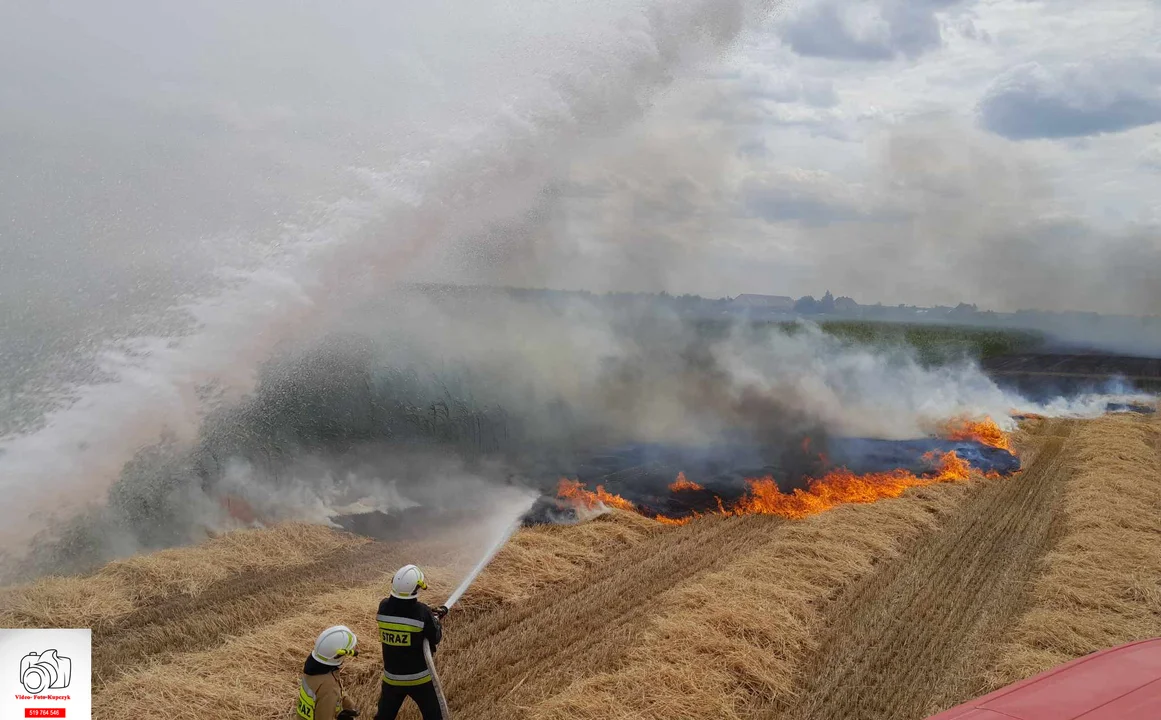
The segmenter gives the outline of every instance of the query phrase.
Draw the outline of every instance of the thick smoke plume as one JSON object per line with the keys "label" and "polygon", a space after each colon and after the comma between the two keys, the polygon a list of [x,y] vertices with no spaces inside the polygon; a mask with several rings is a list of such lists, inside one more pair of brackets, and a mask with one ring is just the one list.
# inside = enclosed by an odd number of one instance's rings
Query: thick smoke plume
{"label": "thick smoke plume", "polygon": [[828,437],[923,438],[951,416],[987,414],[1007,425],[1009,411],[1103,412],[1103,405],[1046,408],[999,389],[969,360],[927,368],[905,349],[876,349],[849,345],[810,326],[755,328],[743,323],[690,319],[658,303],[571,294],[433,287],[386,290],[378,300],[335,319],[330,334],[320,340],[307,333],[282,347],[276,359],[263,365],[254,393],[211,412],[193,439],[174,438],[136,453],[106,497],[77,520],[63,515],[57,529],[35,538],[36,553],[14,565],[17,573],[82,568],[130,552],[188,542],[211,532],[256,522],[301,519],[334,524],[347,517],[381,513],[388,533],[393,522],[438,529],[493,510],[498,518],[554,487],[564,468],[605,447],[640,442],[701,447],[729,444],[750,449],[765,464],[795,465],[805,438],[824,450]]}
{"label": "thick smoke plume", "polygon": [[725,80],[704,80],[661,98],[655,111],[615,139],[596,144],[590,154],[574,163],[521,223],[502,226],[472,238],[494,262],[476,264],[461,274],[474,279],[556,287],[729,295],[745,292],[802,296],[826,287],[865,303],[957,306],[961,301],[999,312],[1048,311],[1019,320],[1067,344],[1161,356],[1161,321],[1106,315],[1161,316],[1161,294],[1154,279],[1161,271],[1161,227],[1136,225],[1115,229],[1081,217],[1052,177],[1052,167],[1037,149],[944,117],[915,119],[881,127],[867,142],[869,162],[864,173],[844,178],[782,162],[779,148],[766,145],[758,96]]}
{"label": "thick smoke plume", "polygon": [[[1161,228],[1146,225],[1113,230],[1079,217],[1064,201],[1044,164],[1021,145],[948,120],[915,121],[884,133],[874,147],[876,160],[867,188],[874,212],[868,222],[820,231],[811,247],[844,261],[832,263],[834,283],[849,292],[882,297],[882,292],[866,286],[868,277],[879,287],[893,287],[894,296],[881,298],[889,302],[906,297],[913,303],[927,296],[935,302],[954,305],[965,300],[996,311],[1039,310],[1058,312],[1023,320],[1068,345],[1161,357],[1161,288],[1155,280],[1161,272]],[[1139,317],[1099,317],[1098,313]]]}
{"label": "thick smoke plume", "polygon": [[[418,272],[455,239],[526,211],[550,177],[592,138],[610,134],[645,111],[652,95],[731,42],[754,7],[732,0],[691,0],[679,3],[619,2],[545,5],[535,12],[444,1],[402,11],[375,3],[282,5],[194,4],[167,11],[139,1],[109,11],[88,6],[17,4],[0,11],[2,67],[20,68],[19,77],[3,84],[6,130],[27,142],[5,143],[4,182],[18,202],[3,217],[16,218],[13,263],[5,263],[1,317],[15,319],[3,332],[21,348],[3,358],[11,370],[0,469],[5,494],[36,519],[6,528],[5,544],[27,535],[48,509],[63,511],[100,498],[136,449],[155,441],[162,427],[189,441],[203,422],[207,389],[234,403],[252,387],[255,371],[293,332],[323,333],[332,319],[395,280]],[[69,197],[75,182],[83,202],[57,213],[56,198]],[[48,280],[80,289],[58,303]],[[53,152],[24,154],[19,145]],[[74,143],[87,152],[58,152]],[[188,243],[207,238],[195,253]]]}
{"label": "thick smoke plume", "polygon": [[[853,349],[808,327],[792,334],[697,321],[649,304],[400,287],[417,279],[484,279],[527,286],[572,284],[674,291],[719,275],[758,281],[744,241],[752,183],[735,149],[748,139],[725,127],[707,128],[688,76],[706,60],[730,48],[773,3],[732,0],[553,2],[517,7],[442,0],[406,8],[378,3],[227,3],[215,1],[178,6],[14,3],[0,8],[1,135],[20,141],[0,143],[0,227],[9,251],[0,267],[0,431],[0,492],[23,513],[0,533],[19,573],[80,568],[131,552],[177,544],[254,519],[330,519],[362,509],[455,515],[502,498],[504,516],[566,459],[614,441],[710,443],[737,437],[770,452],[828,433],[910,438],[950,415],[988,413],[999,419],[1020,403],[966,362],[931,370],[905,352]],[[933,172],[901,145],[886,165],[904,182],[898,214],[932,233],[948,213],[942,194],[969,204],[986,174],[963,172],[923,190]],[[947,285],[927,266],[910,263],[906,243],[885,230],[857,246],[849,233],[819,232],[810,242],[871,268],[879,288],[921,276],[926,287]],[[866,248],[880,239],[896,262],[875,266]],[[856,279],[847,266],[816,262],[829,277]],[[987,225],[964,238],[1004,236]],[[1137,273],[1146,257],[1112,266]]]}
{"label": "thick smoke plume", "polygon": [[[1141,228],[1139,232],[1109,233],[1069,216],[1044,169],[1016,144],[950,123],[919,124],[890,133],[881,147],[877,190],[889,208],[903,216],[904,233],[889,236],[885,233],[868,238],[859,246],[876,248],[874,269],[906,268],[919,276],[934,272],[962,297],[977,298],[1002,311],[1029,308],[1141,314],[1161,314],[1161,289],[1153,280],[1161,269],[1161,248],[1157,228]],[[872,253],[860,253],[860,259],[870,261]]]}

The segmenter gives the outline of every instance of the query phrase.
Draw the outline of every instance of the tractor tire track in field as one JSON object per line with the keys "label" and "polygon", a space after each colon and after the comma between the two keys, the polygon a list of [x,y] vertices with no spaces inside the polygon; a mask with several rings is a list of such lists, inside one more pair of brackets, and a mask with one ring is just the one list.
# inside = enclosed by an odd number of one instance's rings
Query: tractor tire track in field
{"label": "tractor tire track in field", "polygon": [[[684,528],[648,540],[629,552],[621,553],[567,586],[533,599],[514,612],[510,610],[482,618],[459,641],[456,658],[471,659],[466,668],[448,661],[448,696],[464,704],[453,702],[452,712],[460,717],[511,719],[518,709],[547,697],[577,678],[610,668],[635,642],[655,598],[675,585],[712,570],[719,558],[746,551],[754,523],[737,523],[722,519],[701,528]],[[507,680],[497,683],[495,674],[487,669],[504,666]]]}
{"label": "tractor tire track in field", "polygon": [[1018,476],[992,481],[975,493],[940,532],[919,537],[901,556],[835,599],[828,610],[829,627],[805,679],[801,694],[780,717],[797,720],[917,720],[977,695],[985,689],[983,677],[993,650],[1026,607],[1026,588],[1038,571],[1038,565],[1060,531],[1059,511],[1067,466],[1064,446],[1073,426],[1067,421],[1052,421],[1041,427],[1028,465]]}
{"label": "tractor tire track in field", "polygon": [[[713,519],[648,538],[628,550],[618,553],[564,586],[548,587],[521,604],[445,620],[446,635],[435,657],[454,716],[484,720],[520,717],[521,711],[584,676],[610,669],[633,645],[649,614],[652,602],[675,585],[712,571],[717,563],[752,548],[756,535],[764,536],[779,519],[767,517]],[[358,689],[360,706],[373,707],[380,688],[376,680]]]}

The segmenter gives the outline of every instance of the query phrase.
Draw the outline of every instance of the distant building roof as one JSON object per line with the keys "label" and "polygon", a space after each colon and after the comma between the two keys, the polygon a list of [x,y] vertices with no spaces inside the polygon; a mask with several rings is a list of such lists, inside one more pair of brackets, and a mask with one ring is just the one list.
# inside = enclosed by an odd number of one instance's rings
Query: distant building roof
{"label": "distant building roof", "polygon": [[784,296],[773,296],[753,294],[741,294],[733,299],[732,304],[738,307],[791,310],[794,306],[795,302],[793,298]]}

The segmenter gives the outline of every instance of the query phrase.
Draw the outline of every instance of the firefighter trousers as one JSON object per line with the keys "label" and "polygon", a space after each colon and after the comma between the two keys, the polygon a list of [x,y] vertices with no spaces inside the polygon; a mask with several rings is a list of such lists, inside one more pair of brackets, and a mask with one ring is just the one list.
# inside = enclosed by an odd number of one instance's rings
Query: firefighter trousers
{"label": "firefighter trousers", "polygon": [[434,683],[428,682],[412,686],[393,686],[381,681],[381,695],[375,720],[394,720],[407,697],[411,697],[419,707],[423,720],[444,720]]}

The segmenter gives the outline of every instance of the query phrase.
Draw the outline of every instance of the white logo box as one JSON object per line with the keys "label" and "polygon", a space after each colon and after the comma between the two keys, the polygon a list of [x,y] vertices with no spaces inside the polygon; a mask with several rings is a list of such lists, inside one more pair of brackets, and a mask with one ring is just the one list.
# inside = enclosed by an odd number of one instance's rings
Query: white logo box
{"label": "white logo box", "polygon": [[91,629],[0,629],[0,718],[63,718],[67,720],[91,720],[92,712],[91,686],[92,674]]}

